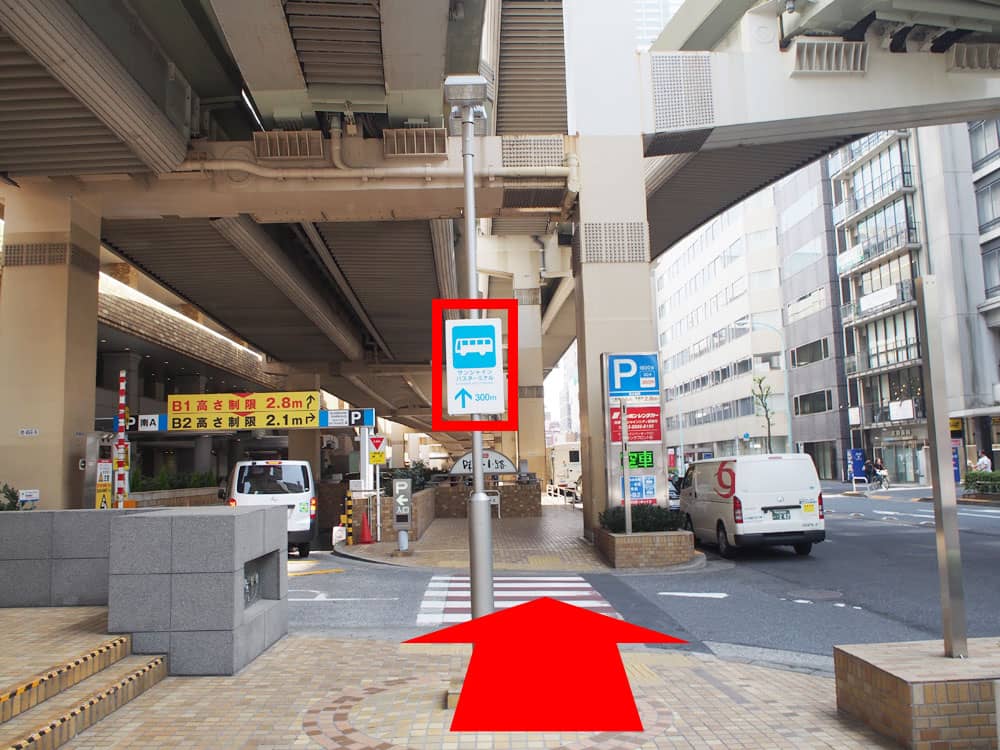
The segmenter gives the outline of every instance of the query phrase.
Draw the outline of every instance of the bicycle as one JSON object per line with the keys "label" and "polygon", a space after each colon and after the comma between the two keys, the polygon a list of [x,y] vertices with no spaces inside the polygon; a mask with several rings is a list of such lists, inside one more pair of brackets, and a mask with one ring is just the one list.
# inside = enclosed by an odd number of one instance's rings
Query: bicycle
{"label": "bicycle", "polygon": [[889,490],[890,484],[887,470],[878,470],[875,474],[872,480],[871,485],[872,489],[878,489]]}

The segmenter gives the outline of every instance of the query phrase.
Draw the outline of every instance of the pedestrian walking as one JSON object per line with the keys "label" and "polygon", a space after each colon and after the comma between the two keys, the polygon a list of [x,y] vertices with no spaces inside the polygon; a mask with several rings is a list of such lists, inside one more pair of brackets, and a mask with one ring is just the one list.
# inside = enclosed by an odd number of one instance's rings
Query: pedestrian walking
{"label": "pedestrian walking", "polygon": [[987,454],[985,450],[981,450],[975,467],[977,471],[989,472],[992,471],[992,461]]}

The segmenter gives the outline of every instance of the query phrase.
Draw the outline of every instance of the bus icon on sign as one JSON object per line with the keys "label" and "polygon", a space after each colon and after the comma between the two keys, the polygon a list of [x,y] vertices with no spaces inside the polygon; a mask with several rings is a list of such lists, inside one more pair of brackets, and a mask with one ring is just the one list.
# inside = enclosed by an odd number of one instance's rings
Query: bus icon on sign
{"label": "bus icon on sign", "polygon": [[456,326],[453,330],[453,364],[456,369],[489,368],[495,367],[497,362],[495,331],[493,326],[472,325],[468,326]]}

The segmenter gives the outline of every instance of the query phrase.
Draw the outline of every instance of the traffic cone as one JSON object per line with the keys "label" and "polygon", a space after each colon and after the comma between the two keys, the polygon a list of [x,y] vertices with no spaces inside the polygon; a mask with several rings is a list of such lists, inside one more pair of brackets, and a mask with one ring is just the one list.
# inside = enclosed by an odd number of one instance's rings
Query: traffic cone
{"label": "traffic cone", "polygon": [[361,525],[359,543],[362,544],[369,544],[374,542],[371,534],[367,512],[368,511],[363,511],[361,519]]}

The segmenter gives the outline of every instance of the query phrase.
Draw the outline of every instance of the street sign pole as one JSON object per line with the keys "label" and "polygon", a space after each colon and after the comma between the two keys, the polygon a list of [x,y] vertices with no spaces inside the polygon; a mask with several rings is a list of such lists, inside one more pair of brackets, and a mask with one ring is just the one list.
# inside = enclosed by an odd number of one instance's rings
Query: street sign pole
{"label": "street sign pole", "polygon": [[947,411],[947,387],[944,379],[945,373],[937,282],[935,276],[925,276],[916,279],[916,292],[922,337],[923,377],[929,441],[931,445],[930,470],[933,490],[938,566],[940,583],[945,657],[964,658],[968,657],[966,613],[960,551],[955,483],[952,478],[952,465],[950,429]]}
{"label": "street sign pole", "polygon": [[[494,608],[491,506],[485,491],[482,461],[482,432],[476,429],[472,432],[473,466],[473,490],[469,504],[470,572],[471,605],[473,618],[490,614]],[[468,299],[479,298],[478,287],[477,249],[474,176],[474,106],[466,105],[461,108],[462,114],[462,142],[464,193],[464,230],[466,245]],[[480,318],[478,310],[469,309],[469,319]],[[500,340],[496,341],[497,358],[501,356]],[[479,419],[478,415],[473,415],[472,419]]]}
{"label": "street sign pole", "polygon": [[625,525],[625,531],[627,535],[632,533],[631,477],[628,450],[629,436],[626,399],[622,398],[620,404],[622,439],[623,494]]}

